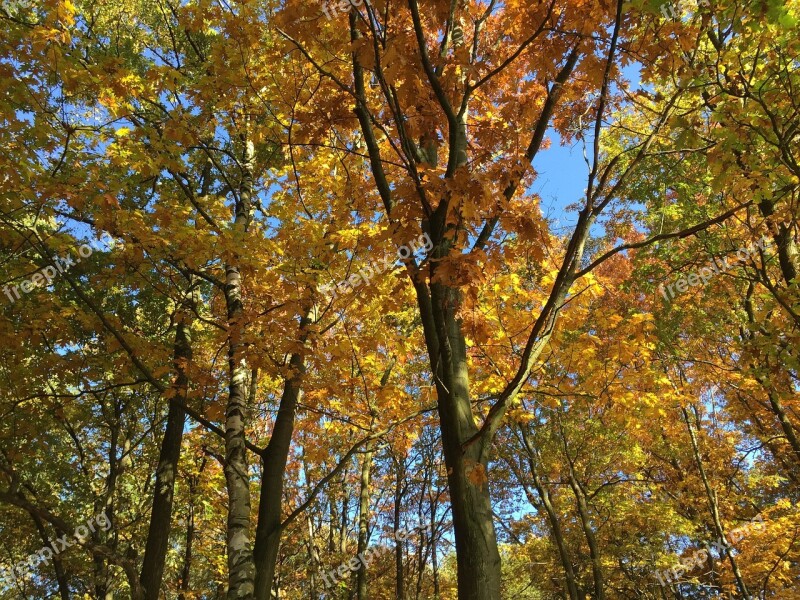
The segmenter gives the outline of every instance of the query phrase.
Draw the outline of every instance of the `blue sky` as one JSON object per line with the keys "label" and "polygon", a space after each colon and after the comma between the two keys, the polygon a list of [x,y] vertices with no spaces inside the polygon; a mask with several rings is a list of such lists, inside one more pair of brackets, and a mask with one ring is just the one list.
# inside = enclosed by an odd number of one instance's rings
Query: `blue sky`
{"label": "blue sky", "polygon": [[538,175],[530,190],[541,197],[541,208],[545,216],[554,219],[559,219],[561,225],[575,224],[576,212],[566,212],[565,207],[580,200],[584,197],[587,180],[587,167],[582,155],[582,146],[579,141],[570,146],[562,145],[562,140],[556,131],[550,129],[548,136],[552,142],[550,148],[540,151],[533,161],[533,165]]}
{"label": "blue sky", "polygon": [[[588,175],[588,168],[583,156],[583,144],[578,140],[569,145],[565,145],[557,132],[551,128],[547,133],[547,137],[551,142],[550,148],[539,152],[532,163],[539,175],[529,190],[541,196],[541,208],[545,216],[559,220],[561,226],[574,225],[577,219],[577,211],[565,211],[566,206],[580,201],[584,198]],[[622,69],[623,77],[627,80],[631,91],[643,87],[640,78],[642,66],[638,63],[631,63]],[[591,152],[592,138],[587,135],[586,142],[589,154]]]}

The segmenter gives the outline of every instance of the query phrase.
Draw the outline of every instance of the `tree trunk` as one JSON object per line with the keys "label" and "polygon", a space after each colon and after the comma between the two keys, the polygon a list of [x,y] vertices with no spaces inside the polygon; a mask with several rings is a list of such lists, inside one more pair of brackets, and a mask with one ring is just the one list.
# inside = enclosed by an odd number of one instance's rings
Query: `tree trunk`
{"label": "tree trunk", "polygon": [[[349,521],[348,517],[349,505],[349,495],[345,494],[342,499],[342,506],[339,515],[340,518],[338,536],[338,550],[340,554],[344,554],[346,549],[347,536],[347,532]],[[343,471],[340,484],[342,490],[348,490],[346,471]]]}
{"label": "tree trunk", "polygon": [[328,553],[332,553],[336,551],[336,546],[334,532],[335,530],[334,525],[338,520],[336,503],[332,493],[329,496],[329,516],[328,539],[328,547],[327,549]]}
{"label": "tree trunk", "polygon": [[541,500],[537,509],[543,509],[548,521],[553,539],[565,574],[567,589],[571,600],[578,600],[578,593],[576,581],[571,559],[564,540],[561,526],[548,489],[546,483],[541,480],[536,464],[536,453],[523,426],[519,426],[519,430],[526,452],[531,475],[535,489]]}
{"label": "tree trunk", "polygon": [[[452,457],[445,462],[452,473],[448,476],[452,505],[457,557],[459,600],[498,600],[500,596],[500,572],[501,564],[492,516],[492,509],[485,472],[486,465],[477,461],[477,451],[459,456]],[[475,480],[481,478],[480,484]]]}
{"label": "tree trunk", "polygon": [[594,585],[594,600],[604,600],[604,581],[600,557],[599,547],[591,522],[588,505],[586,501],[586,497],[580,484],[575,477],[574,471],[571,460],[568,457],[569,465],[569,483],[575,497],[580,522],[589,548]]}
{"label": "tree trunk", "polygon": [[[781,429],[787,442],[791,448],[795,467],[800,466],[800,441],[793,425],[787,415],[780,397],[780,392],[764,373],[770,373],[770,366],[768,362],[768,357],[763,357],[763,364],[759,364],[754,360],[751,365],[753,377],[760,385],[769,399],[770,409],[778,420]],[[752,303],[753,283],[750,283],[744,305],[747,316],[753,332],[742,329],[741,338],[746,343],[751,343],[755,341],[756,321],[754,308]],[[788,266],[786,268],[790,271],[785,276],[793,276],[795,272],[791,270],[794,261],[787,257]],[[792,279],[786,282],[791,286],[796,285]],[[788,252],[784,248],[784,254]]]}
{"label": "tree trunk", "polygon": [[[140,581],[145,593],[145,600],[158,600],[163,577],[170,533],[174,488],[181,448],[185,419],[185,411],[178,403],[170,398],[166,427],[162,441],[153,494],[152,509],[141,572]],[[187,363],[192,360],[190,307],[187,302],[181,309],[177,326],[174,350],[174,361],[178,375],[173,389],[175,394],[182,402],[186,402],[189,380],[187,373]],[[192,293],[191,287],[187,294]]]}
{"label": "tree trunk", "polygon": [[[367,548],[369,533],[370,485],[370,478],[373,456],[373,451],[370,447],[364,455],[361,470],[359,505],[359,513],[358,532],[357,551],[358,555],[363,555]],[[357,600],[367,600],[367,580],[366,565],[362,565],[357,574]]]}
{"label": "tree trunk", "polygon": [[200,477],[204,469],[206,463],[204,458],[203,458],[198,475],[189,478],[189,502],[183,564],[180,583],[180,592],[178,596],[178,600],[185,600],[189,587],[191,571],[191,565],[193,557],[193,545],[195,530],[196,488],[200,481]]}
{"label": "tree trunk", "polygon": [[162,442],[157,470],[153,496],[151,517],[140,578],[146,600],[158,600],[163,577],[171,527],[174,488],[185,420],[184,410],[175,402],[169,401],[167,424]]}
{"label": "tree trunk", "polygon": [[[59,594],[61,600],[70,600],[70,596],[68,580],[64,571],[62,560],[57,554],[52,556],[52,560],[58,586]],[[48,535],[42,519],[34,512],[29,512],[32,518],[43,542],[43,547],[51,546],[51,541]]]}
{"label": "tree trunk", "polygon": [[224,469],[229,497],[227,525],[227,540],[229,579],[228,599],[233,600],[243,598],[253,598],[255,570],[250,539],[250,497],[248,468],[246,459],[245,436],[244,424],[246,419],[246,387],[247,369],[238,355],[238,345],[232,344],[229,363],[230,376],[229,397],[226,412],[225,444],[226,448]]}
{"label": "tree trunk", "polygon": [[185,600],[189,587],[191,568],[191,564],[193,556],[193,544],[195,527],[194,518],[194,500],[191,498],[188,513],[187,528],[186,533],[183,565],[181,573],[180,590],[178,597],[179,600]]}
{"label": "tree trunk", "polygon": [[[241,339],[244,330],[241,279],[239,268],[235,259],[226,263],[225,297],[228,323],[229,395],[226,409],[225,434],[225,463],[224,470],[228,494],[227,539],[226,538],[229,585],[227,595],[228,600],[251,600],[254,596],[255,565],[253,559],[253,550],[250,538],[250,517],[251,507],[245,439],[245,425],[247,417],[248,385],[248,369],[242,356],[243,349]],[[233,236],[244,236],[249,225],[253,182],[250,168],[253,154],[252,143],[246,142],[244,177],[236,207]]]}
{"label": "tree trunk", "polygon": [[750,595],[739,569],[738,562],[733,554],[727,541],[727,536],[721,521],[717,500],[716,493],[712,488],[706,474],[695,433],[691,425],[688,414],[685,408],[681,408],[689,432],[693,453],[706,493],[713,521],[714,529],[725,549],[724,553],[727,557],[730,563],[739,590],[744,600],[750,600]]}
{"label": "tree trunk", "polygon": [[[303,355],[295,352],[290,359],[292,374],[286,379],[274,427],[268,444],[261,457],[263,467],[254,554],[256,568],[255,591],[257,600],[269,600],[280,546],[284,477],[293,433],[296,409],[302,393],[301,388],[302,376],[305,370],[305,364]],[[307,338],[306,329],[311,321],[310,316],[306,315],[300,321],[300,340],[303,344]]]}
{"label": "tree trunk", "polygon": [[[399,531],[401,527],[402,502],[403,494],[403,481],[405,469],[405,464],[400,462],[400,460],[396,460],[396,475],[394,497],[394,530]],[[405,591],[405,585],[403,563],[403,550],[402,545],[398,543],[395,547],[395,573],[396,583],[395,600],[406,600]]]}
{"label": "tree trunk", "polygon": [[579,482],[575,473],[575,463],[569,451],[569,446],[566,433],[562,425],[560,416],[557,412],[558,418],[558,423],[564,454],[568,469],[569,484],[575,498],[580,524],[589,548],[594,586],[594,600],[604,600],[605,596],[604,587],[604,578],[600,555],[600,550],[592,524],[586,492],[584,486]]}
{"label": "tree trunk", "polygon": [[[797,473],[797,463],[788,461],[786,455],[775,443],[773,433],[762,421],[758,414],[757,409],[752,407],[745,396],[740,393],[736,393],[735,398],[745,409],[754,426],[758,433],[758,437],[769,451],[775,460],[780,463],[783,470],[783,474],[796,486],[800,485],[800,480]],[[796,459],[798,455],[795,455],[791,458]]]}
{"label": "tree trunk", "polygon": [[[771,229],[772,238],[777,248],[778,252],[779,263],[785,284],[790,288],[799,284],[797,277],[800,270],[800,259],[797,246],[794,240],[792,231],[793,223],[776,223]],[[774,201],[765,199],[758,204],[761,215],[768,218],[774,216]]]}
{"label": "tree trunk", "polygon": [[770,406],[780,425],[786,439],[792,450],[796,465],[800,465],[800,441],[793,426],[788,417],[785,410],[778,391],[769,383],[765,377],[757,374],[755,378],[761,385],[769,399]]}
{"label": "tree trunk", "polygon": [[307,572],[307,576],[309,581],[309,600],[315,600],[318,596],[318,574],[320,570],[320,558],[315,541],[317,539],[318,533],[313,521],[313,516],[308,512],[306,517],[308,532],[308,542],[309,560]]}
{"label": "tree trunk", "polygon": [[437,553],[437,538],[436,531],[433,527],[433,523],[432,523],[431,547],[432,572],[434,596],[433,595],[434,600],[439,600],[441,596],[440,594],[439,573],[439,569]]}
{"label": "tree trunk", "polygon": [[[452,508],[454,533],[456,545],[459,600],[498,600],[500,596],[501,563],[493,521],[486,460],[481,454],[481,443],[465,444],[479,432],[473,418],[469,392],[469,383],[466,345],[460,322],[456,317],[460,299],[457,291],[438,283],[430,283],[430,297],[426,285],[416,282],[415,284],[432,371],[436,382],[440,426]],[[441,241],[435,246],[434,259],[447,254],[447,245]]]}

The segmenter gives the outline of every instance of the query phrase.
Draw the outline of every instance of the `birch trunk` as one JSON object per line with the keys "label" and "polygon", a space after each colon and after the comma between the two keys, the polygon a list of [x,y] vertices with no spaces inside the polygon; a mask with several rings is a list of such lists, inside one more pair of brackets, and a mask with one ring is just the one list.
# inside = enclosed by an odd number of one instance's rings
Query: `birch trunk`
{"label": "birch trunk", "polygon": [[[249,371],[243,357],[241,339],[244,328],[241,281],[239,268],[234,257],[226,263],[225,295],[228,323],[229,393],[225,416],[225,473],[228,495],[227,533],[226,537],[229,583],[227,595],[228,600],[254,599],[255,568],[250,533],[251,506],[245,439],[245,426],[247,418],[248,382]],[[245,142],[244,174],[239,197],[236,202],[233,238],[243,238],[249,225],[253,187],[251,168],[253,153],[252,143]]]}

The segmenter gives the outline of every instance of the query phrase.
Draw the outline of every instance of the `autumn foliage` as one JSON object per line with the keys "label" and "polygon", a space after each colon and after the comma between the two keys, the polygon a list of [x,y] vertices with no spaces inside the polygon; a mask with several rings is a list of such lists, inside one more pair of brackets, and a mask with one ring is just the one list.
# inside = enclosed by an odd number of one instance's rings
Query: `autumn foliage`
{"label": "autumn foliage", "polygon": [[[281,0],[0,0],[0,525],[0,599],[557,600],[800,599],[800,1],[531,0]],[[545,165],[557,164],[555,197],[543,191]]]}

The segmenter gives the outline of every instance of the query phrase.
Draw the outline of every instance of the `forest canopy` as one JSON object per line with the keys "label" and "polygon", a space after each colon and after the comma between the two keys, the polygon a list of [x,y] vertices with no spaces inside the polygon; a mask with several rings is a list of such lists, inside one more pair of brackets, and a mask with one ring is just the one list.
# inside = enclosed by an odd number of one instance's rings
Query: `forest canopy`
{"label": "forest canopy", "polygon": [[800,210],[800,0],[0,0],[0,599],[265,600],[652,600],[800,598]]}

